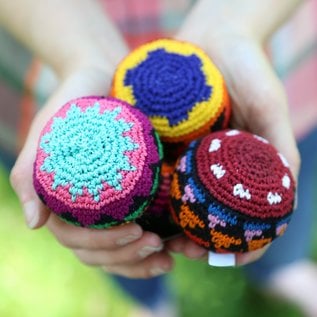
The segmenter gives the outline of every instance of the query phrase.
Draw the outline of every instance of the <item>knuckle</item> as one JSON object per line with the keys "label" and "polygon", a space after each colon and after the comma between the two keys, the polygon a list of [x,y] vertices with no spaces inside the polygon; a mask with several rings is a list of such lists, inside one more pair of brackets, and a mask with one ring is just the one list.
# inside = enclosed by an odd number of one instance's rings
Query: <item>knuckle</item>
{"label": "knuckle", "polygon": [[104,271],[111,274],[118,274],[124,276],[128,277],[126,275],[119,273],[121,272],[114,267],[115,266],[107,265],[103,265],[102,267],[103,271]]}
{"label": "knuckle", "polygon": [[25,172],[24,168],[18,165],[15,165],[12,170],[10,174],[10,181],[13,187],[16,188],[20,182],[24,180],[25,178]]}
{"label": "knuckle", "polygon": [[56,238],[61,245],[67,248],[71,248],[70,247],[65,239],[59,236],[56,236]]}
{"label": "knuckle", "polygon": [[143,275],[141,276],[139,277],[141,278],[148,279],[153,277],[153,273],[152,273],[150,268],[144,268],[141,273]]}
{"label": "knuckle", "polygon": [[96,232],[89,230],[88,229],[84,236],[85,244],[86,244],[88,248],[95,250],[104,249],[107,247],[108,243],[109,242],[105,242],[105,240],[98,234],[96,234]]}
{"label": "knuckle", "polygon": [[56,237],[60,244],[67,248],[72,248],[74,247],[72,243],[71,244],[71,239],[69,238],[67,234],[59,233],[54,235],[56,236]]}
{"label": "knuckle", "polygon": [[73,252],[75,253],[75,254],[82,263],[89,266],[97,266],[98,264],[94,257],[89,256],[89,254],[87,254],[87,252],[79,250],[77,250]]}

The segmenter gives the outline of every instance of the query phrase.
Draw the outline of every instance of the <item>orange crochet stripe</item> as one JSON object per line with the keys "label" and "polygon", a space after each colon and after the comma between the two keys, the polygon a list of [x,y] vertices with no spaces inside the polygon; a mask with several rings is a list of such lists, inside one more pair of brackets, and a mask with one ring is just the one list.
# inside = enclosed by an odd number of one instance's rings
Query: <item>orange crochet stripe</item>
{"label": "orange crochet stripe", "polygon": [[232,245],[241,245],[242,243],[241,239],[239,238],[237,239],[231,236],[229,236],[213,229],[210,232],[211,236],[211,240],[214,245],[216,249],[221,249],[223,248],[227,249]]}
{"label": "orange crochet stripe", "polygon": [[262,248],[266,245],[272,242],[272,238],[263,238],[265,239],[253,240],[249,241],[248,244],[249,251],[257,250],[258,249]]}
{"label": "orange crochet stripe", "polygon": [[178,176],[175,172],[173,175],[171,186],[170,193],[172,198],[174,198],[178,200],[181,199],[182,195],[180,190],[179,187],[179,183]]}
{"label": "orange crochet stripe", "polygon": [[197,226],[201,228],[201,229],[205,228],[205,224],[204,223],[198,216],[193,213],[187,205],[183,205],[182,204],[181,209],[179,216],[180,220],[180,224],[183,228],[188,227],[189,227],[192,229],[196,228]]}

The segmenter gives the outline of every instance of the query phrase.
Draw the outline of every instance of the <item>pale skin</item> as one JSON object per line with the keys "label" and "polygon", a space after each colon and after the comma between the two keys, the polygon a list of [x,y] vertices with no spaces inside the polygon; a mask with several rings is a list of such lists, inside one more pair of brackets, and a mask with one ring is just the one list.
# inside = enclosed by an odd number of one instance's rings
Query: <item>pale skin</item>
{"label": "pale skin", "polygon": [[[206,256],[206,251],[184,237],[174,239],[164,244],[156,234],[145,232],[137,225],[132,223],[105,230],[96,230],[74,227],[63,222],[43,206],[35,194],[32,184],[32,168],[38,139],[41,129],[58,108],[70,99],[86,95],[104,95],[109,89],[113,72],[120,59],[127,54],[128,50],[119,33],[104,13],[97,1],[91,0],[18,0],[14,1],[0,0],[0,22],[16,37],[53,68],[59,79],[59,86],[43,108],[35,117],[26,141],[11,174],[11,182],[21,202],[28,226],[33,229],[46,225],[61,244],[73,251],[82,263],[105,268],[107,272],[135,278],[139,277],[146,278],[162,274],[172,270],[173,264],[171,252],[179,252],[190,258],[197,259]],[[296,8],[300,4],[301,0],[261,0],[201,0],[196,4],[176,37],[193,42],[204,48],[224,74],[233,103],[232,126],[256,133],[270,140],[288,160],[296,178],[300,161],[289,119],[287,100],[281,84],[274,72],[263,50],[263,43],[272,33]],[[237,256],[236,262],[240,265],[254,261],[262,255],[264,250]]]}

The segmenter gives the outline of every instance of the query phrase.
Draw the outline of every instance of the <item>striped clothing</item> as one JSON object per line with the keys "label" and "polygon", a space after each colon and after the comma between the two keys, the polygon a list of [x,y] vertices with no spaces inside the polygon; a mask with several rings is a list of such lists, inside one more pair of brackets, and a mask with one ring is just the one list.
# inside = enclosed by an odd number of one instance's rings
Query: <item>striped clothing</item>
{"label": "striped clothing", "polygon": [[[51,70],[32,57],[30,53],[10,37],[4,30],[0,30],[0,160],[7,156],[13,158],[23,143],[33,117],[38,108],[42,106],[44,102],[57,85],[56,78]],[[272,61],[285,84],[289,97],[292,112],[293,124],[298,137],[304,137],[317,123],[317,0],[313,0],[306,3],[289,23],[282,28],[272,39]],[[121,31],[130,47],[135,47],[150,40],[173,35],[179,27],[195,1],[191,0],[101,0],[103,7],[110,15]]]}

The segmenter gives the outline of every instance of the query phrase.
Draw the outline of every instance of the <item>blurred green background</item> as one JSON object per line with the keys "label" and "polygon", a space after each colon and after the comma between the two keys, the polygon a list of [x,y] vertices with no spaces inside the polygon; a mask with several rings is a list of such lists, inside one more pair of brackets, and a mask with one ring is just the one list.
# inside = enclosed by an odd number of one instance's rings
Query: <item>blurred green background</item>
{"label": "blurred green background", "polygon": [[[125,317],[134,305],[132,301],[121,292],[112,282],[109,278],[101,274],[98,270],[86,267],[78,262],[71,252],[59,245],[45,228],[37,231],[31,231],[26,228],[18,202],[8,182],[8,176],[0,166],[0,212],[1,216],[0,229],[0,317],[7,317],[105,317]],[[208,267],[205,263],[187,260],[176,256],[176,268],[170,276],[170,281],[175,291],[183,317],[203,317],[207,316],[226,317],[254,316],[261,317],[269,316],[280,317],[299,317],[303,316],[296,307],[279,299],[261,293],[247,284],[241,269],[220,269]],[[314,249],[313,253],[316,259],[317,251],[315,238]]]}

